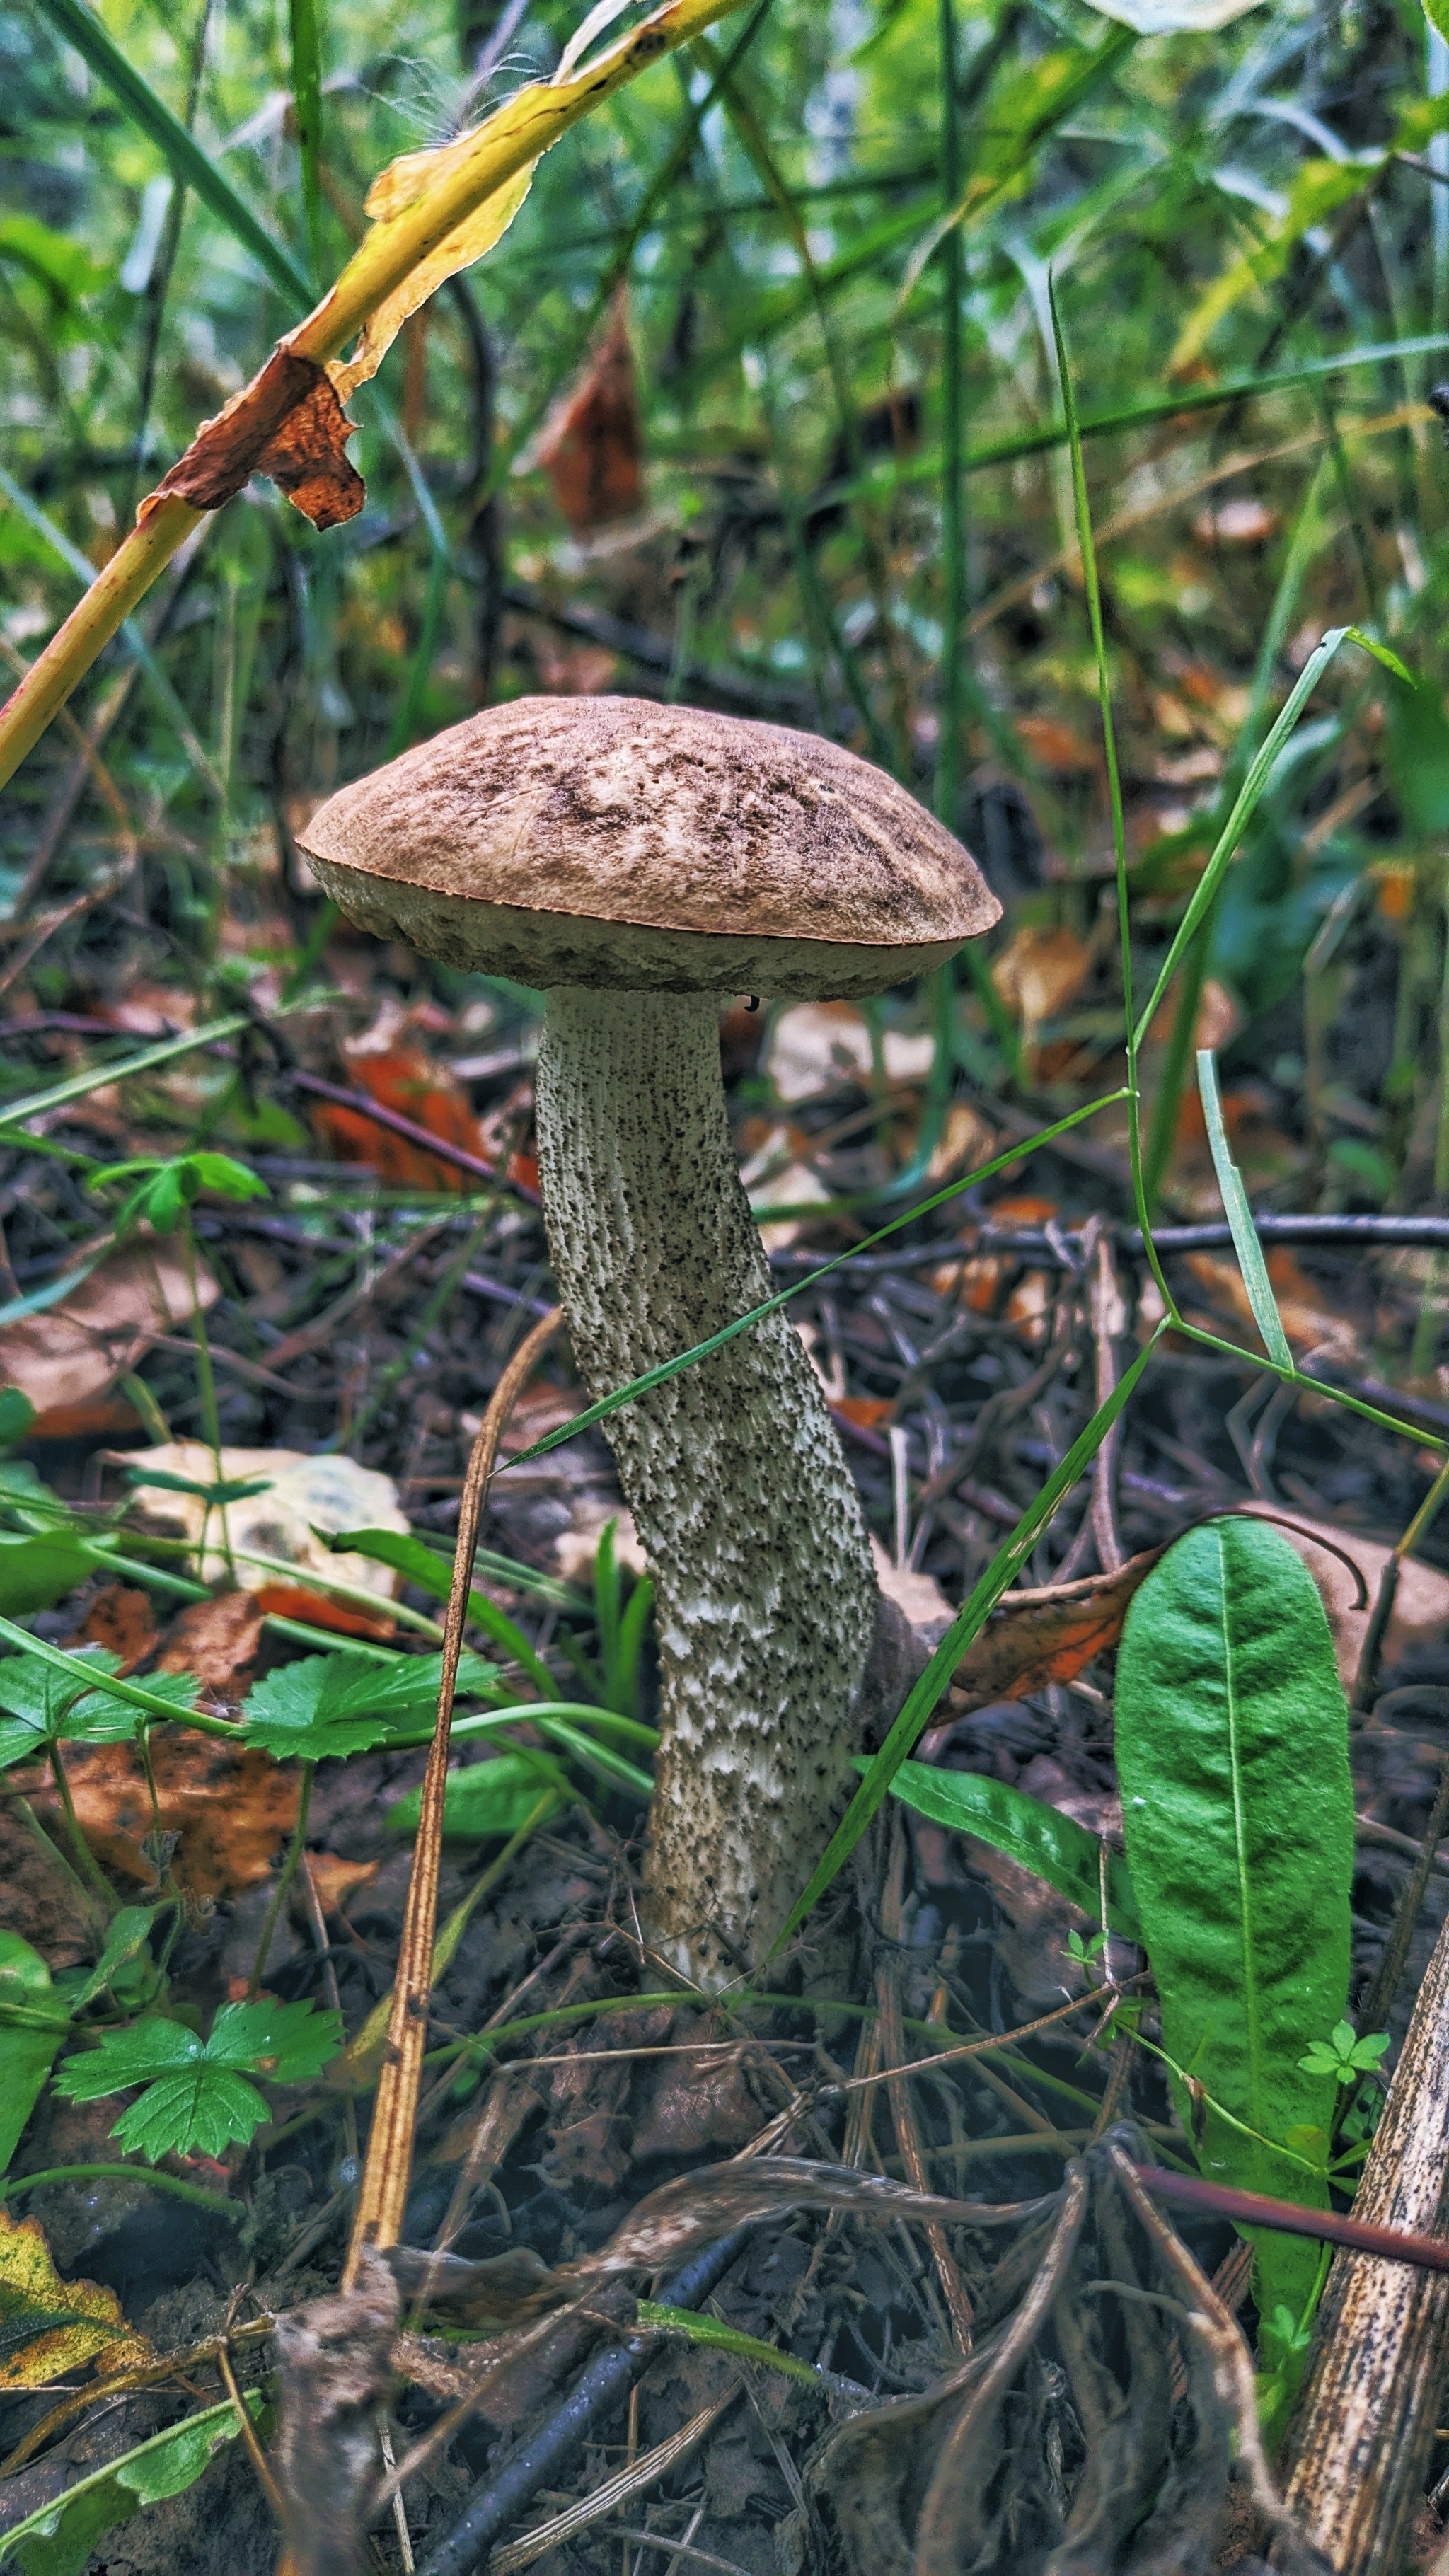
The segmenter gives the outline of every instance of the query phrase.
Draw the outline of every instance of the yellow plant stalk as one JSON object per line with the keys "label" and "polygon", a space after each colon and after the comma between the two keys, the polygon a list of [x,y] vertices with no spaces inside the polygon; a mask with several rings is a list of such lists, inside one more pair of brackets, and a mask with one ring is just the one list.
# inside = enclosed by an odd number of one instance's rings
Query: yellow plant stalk
{"label": "yellow plant stalk", "polygon": [[[277,346],[249,385],[200,433],[191,450],[140,509],[136,525],[0,711],[0,786],[7,781],[204,513],[243,486],[267,447],[313,397],[324,369],[330,394],[341,399],[374,372],[400,325],[446,278],[493,247],[523,201],[534,165],[576,122],[665,55],[743,5],[743,0],[666,0],[640,25],[579,72],[564,57],[560,79],[527,85],[469,135],[429,153],[410,155],[381,174],[369,194],[368,209],[379,218],[328,294]],[[229,475],[199,502],[182,492],[189,460],[211,464],[224,440]],[[354,341],[360,342],[351,364],[335,364]]]}

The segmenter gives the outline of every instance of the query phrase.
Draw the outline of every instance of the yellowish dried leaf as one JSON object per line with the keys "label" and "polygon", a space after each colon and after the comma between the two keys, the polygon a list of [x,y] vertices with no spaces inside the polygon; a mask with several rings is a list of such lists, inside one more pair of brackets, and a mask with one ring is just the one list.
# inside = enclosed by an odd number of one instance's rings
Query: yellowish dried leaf
{"label": "yellowish dried leaf", "polygon": [[17,2222],[0,2209],[0,2389],[38,2388],[81,2368],[103,2353],[108,2372],[144,2365],[153,2357],[150,2343],[126,2324],[114,2292],[90,2281],[61,2281],[38,2222],[33,2217]]}
{"label": "yellowish dried leaf", "polygon": [[[327,370],[339,400],[345,404],[355,389],[375,375],[400,328],[448,278],[480,259],[507,231],[528,194],[535,164],[531,163],[453,228],[371,315],[350,359],[333,361]],[[431,182],[445,177],[477,138],[471,136],[433,151],[408,155],[380,174],[367,195],[367,212],[383,223],[399,220]]]}

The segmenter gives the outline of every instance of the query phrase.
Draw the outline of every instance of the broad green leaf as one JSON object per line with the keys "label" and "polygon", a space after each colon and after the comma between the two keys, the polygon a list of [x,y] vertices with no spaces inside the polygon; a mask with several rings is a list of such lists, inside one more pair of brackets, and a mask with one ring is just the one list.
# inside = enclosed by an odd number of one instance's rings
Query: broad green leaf
{"label": "broad green leaf", "polygon": [[[141,1720],[133,1702],[103,1687],[86,1688],[88,1676],[110,1677],[118,1671],[118,1658],[103,1648],[87,1645],[60,1662],[32,1652],[0,1658],[0,1730],[0,1769],[31,1758],[58,1741],[116,1742],[129,1739]],[[153,1676],[148,1693],[173,1716],[189,1714],[198,1684],[190,1674],[165,1674]]]}
{"label": "broad green leaf", "polygon": [[1212,1159],[1249,1303],[1267,1354],[1277,1367],[1292,1369],[1292,1355],[1276,1303],[1246,1191],[1228,1139],[1212,1050],[1202,1049],[1196,1055],[1198,1083]]}
{"label": "broad green leaf", "polygon": [[[147,2506],[185,2492],[201,2478],[218,2448],[238,2437],[238,2416],[228,2400],[180,2422],[71,2486],[56,2501],[37,2510],[0,2537],[0,2567],[11,2565],[27,2576],[83,2576],[103,2535]],[[242,2400],[258,2429],[265,2429],[268,2408],[261,2390],[248,2389]]]}
{"label": "broad green leaf", "polygon": [[[344,1651],[304,1659],[276,1670],[254,1686],[244,1702],[245,1741],[280,1760],[294,1758],[310,1761],[348,1755],[410,1732],[434,1717],[440,1688],[441,1654],[402,1658],[385,1667],[356,1652]],[[498,1669],[467,1651],[461,1658],[456,1689],[460,1698],[492,1693]]]}
{"label": "broad green leaf", "polygon": [[67,2005],[53,1988],[49,1968],[38,1952],[17,1933],[0,1929],[0,2174],[7,2170],[42,2088],[70,2019]]}
{"label": "broad green leaf", "polygon": [[83,1544],[60,1531],[37,1534],[18,1535],[0,1534],[0,1613],[15,1619],[58,1603],[93,1571],[94,1557]]}
{"label": "broad green leaf", "polygon": [[[1116,1674],[1116,1746],[1128,1864],[1161,2002],[1165,2050],[1229,2117],[1208,2106],[1200,2126],[1199,2163],[1210,2178],[1312,2207],[1329,2207],[1327,2183],[1298,2156],[1274,2152],[1293,2133],[1329,2136],[1336,2102],[1334,2076],[1305,2070],[1298,2061],[1344,2014],[1348,1986],[1353,1828],[1346,1708],[1325,1611],[1299,1555],[1272,1526],[1248,1518],[1218,1520],[1185,1535],[1149,1575],[1129,1607]],[[1310,2301],[1320,2262],[1317,2247],[1287,2237],[1257,2239],[1254,2296],[1264,2319],[1281,2303],[1300,2318]],[[1179,2108],[1192,2126],[1193,2106],[1179,2085]]]}
{"label": "broad green leaf", "polygon": [[269,2115],[265,2098],[240,2073],[203,2062],[150,2083],[135,2102],[125,2110],[110,2132],[126,2150],[155,2162],[168,2153],[203,2154],[217,2159],[233,2141],[246,2144]]}
{"label": "broad green leaf", "polygon": [[891,1784],[891,1794],[915,1811],[952,1830],[973,1835],[1041,1877],[1096,1922],[1102,1923],[1104,1865],[1108,1930],[1138,1942],[1142,1937],[1130,1873],[1123,1858],[1070,1816],[995,1778],[941,1769],[908,1760],[902,1763]]}
{"label": "broad green leaf", "polygon": [[9,1450],[27,1438],[36,1418],[34,1406],[21,1389],[11,1386],[0,1387],[0,1449]]}
{"label": "broad green leaf", "polygon": [[[475,1841],[511,1836],[538,1806],[541,1785],[538,1770],[520,1755],[509,1752],[450,1773],[446,1784],[443,1832],[450,1839]],[[415,1832],[419,1823],[421,1791],[416,1788],[388,1809],[388,1821],[397,1831]]]}

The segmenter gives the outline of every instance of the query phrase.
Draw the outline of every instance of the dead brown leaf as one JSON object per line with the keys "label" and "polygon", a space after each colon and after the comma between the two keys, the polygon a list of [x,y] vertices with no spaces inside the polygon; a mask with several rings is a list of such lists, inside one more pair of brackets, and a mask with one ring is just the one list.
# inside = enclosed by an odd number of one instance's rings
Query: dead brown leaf
{"label": "dead brown leaf", "polygon": [[[72,1646],[96,1644],[119,1657],[118,1668],[123,1675],[131,1673],[154,1649],[158,1635],[147,1593],[117,1582],[105,1586],[91,1601],[80,1627],[68,1642]],[[170,1669],[192,1669],[184,1664]]]}
{"label": "dead brown leaf", "polygon": [[[18,1387],[35,1407],[37,1436],[65,1436],[73,1426],[75,1407],[90,1407],[136,1366],[151,1342],[190,1316],[190,1290],[179,1254],[162,1242],[139,1240],[106,1259],[55,1306],[0,1329],[0,1382]],[[214,1304],[220,1289],[211,1274],[198,1264],[198,1298],[203,1310]],[[127,1405],[127,1424],[135,1419]]]}
{"label": "dead brown leaf", "polygon": [[1069,929],[1023,926],[992,966],[992,982],[1001,999],[1019,1014],[1025,1038],[1030,1041],[1041,1024],[1064,1009],[1080,991],[1091,969],[1091,950]]}
{"label": "dead brown leaf", "polygon": [[[268,1877],[297,1817],[298,1785],[293,1767],[280,1765],[263,1753],[168,1729],[152,1733],[150,1747],[163,1832],[180,1836],[172,1864],[178,1880],[196,1897],[219,1897],[235,1893]],[[98,1859],[120,1879],[154,1885],[157,1873],[141,1847],[155,1827],[148,1792],[138,1759],[128,1744],[80,1746],[66,1752],[67,1775],[80,1828]],[[44,1791],[36,1791],[35,1806],[60,1830],[58,1805]]]}
{"label": "dead brown leaf", "polygon": [[537,451],[537,461],[547,476],[560,512],[577,535],[635,514],[643,501],[643,442],[633,350],[628,331],[626,295],[622,286],[615,299],[608,331],[577,382],[546,427]]}
{"label": "dead brown leaf", "polygon": [[172,1622],[156,1664],[160,1672],[191,1672],[210,1695],[234,1698],[244,1687],[261,1642],[262,1605],[256,1594],[240,1588],[185,1607]]}
{"label": "dead brown leaf", "polygon": [[188,450],[139,508],[141,522],[165,499],[181,499],[198,511],[216,510],[242,490],[254,471],[268,475],[320,529],[354,517],[366,498],[362,480],[345,455],[345,442],[352,429],[326,371],[312,360],[286,348],[276,348],[258,375],[199,429]]}
{"label": "dead brown leaf", "polygon": [[1137,1554],[1113,1573],[1092,1576],[1061,1586],[1004,1595],[956,1670],[949,1705],[954,1714],[1029,1696],[1052,1682],[1069,1682],[1097,1656],[1117,1645],[1129,1603],[1163,1552],[1160,1547]]}

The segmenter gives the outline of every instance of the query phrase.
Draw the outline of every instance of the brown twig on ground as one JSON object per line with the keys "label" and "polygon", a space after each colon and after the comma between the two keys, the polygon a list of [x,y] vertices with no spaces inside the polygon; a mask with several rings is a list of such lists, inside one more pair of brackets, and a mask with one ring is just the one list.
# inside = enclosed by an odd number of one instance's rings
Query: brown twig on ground
{"label": "brown twig on ground", "polygon": [[480,1519],[502,1431],[523,1388],[562,1319],[557,1309],[533,1328],[516,1351],[492,1395],[473,1446],[461,1504],[452,1586],[448,1605],[437,1723],[425,1776],[386,2047],[343,2284],[344,2291],[353,2287],[364,2247],[384,2248],[398,2243],[410,2172],[430,1995],[453,1697],[464,1632]]}
{"label": "brown twig on ground", "polygon": [[[1449,2278],[1411,2264],[1344,2252],[1331,2270],[1292,2439],[1294,2463],[1287,2500],[1302,2527],[1340,2576],[1390,2576],[1402,2563],[1419,2503],[1449,2352]],[[1449,2171],[1449,1932],[1446,1928],[1436,1945],[1356,2196],[1357,2221],[1417,2234],[1435,2227]],[[1441,2255],[1449,2274],[1449,2241]]]}
{"label": "brown twig on ground", "polygon": [[[303,1071],[296,1071],[290,1076],[292,1087],[342,1107],[420,1148],[436,1159],[452,1165],[487,1183],[498,1184],[503,1178],[496,1165],[433,1133],[430,1129],[373,1099],[368,1093],[332,1083]],[[534,1207],[542,1206],[539,1194],[522,1183],[508,1182],[515,1194]]]}

